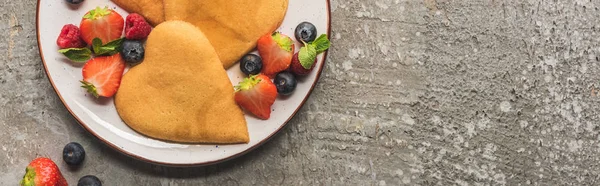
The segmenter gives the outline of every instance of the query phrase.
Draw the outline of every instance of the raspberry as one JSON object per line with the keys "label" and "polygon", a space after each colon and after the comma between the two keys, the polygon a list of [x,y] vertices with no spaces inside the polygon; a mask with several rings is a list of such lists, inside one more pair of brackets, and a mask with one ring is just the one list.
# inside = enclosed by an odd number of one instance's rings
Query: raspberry
{"label": "raspberry", "polygon": [[139,40],[147,38],[147,37],[150,33],[152,28],[141,15],[135,13],[131,13],[133,14],[129,14],[126,18],[125,35],[126,39],[135,40]]}
{"label": "raspberry", "polygon": [[66,24],[68,25],[64,25],[59,36],[57,40],[57,44],[61,49],[68,48],[78,48],[85,47],[86,43],[81,39],[81,35],[80,31],[78,27],[72,24]]}

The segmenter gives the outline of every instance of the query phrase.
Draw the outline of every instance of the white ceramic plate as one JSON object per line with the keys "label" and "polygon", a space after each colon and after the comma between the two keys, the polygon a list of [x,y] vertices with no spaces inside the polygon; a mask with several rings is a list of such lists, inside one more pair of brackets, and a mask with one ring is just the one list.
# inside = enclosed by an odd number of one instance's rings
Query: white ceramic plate
{"label": "white ceramic plate", "polygon": [[[269,120],[260,120],[248,114],[246,116],[251,141],[247,144],[231,145],[194,145],[165,142],[145,137],[130,129],[120,118],[117,113],[112,99],[104,99],[96,100],[82,89],[78,81],[82,79],[81,66],[70,62],[57,51],[56,39],[63,25],[68,24],[79,25],[81,18],[87,11],[99,6],[108,6],[115,9],[124,17],[129,14],[108,0],[88,0],[77,6],[70,6],[63,0],[38,0],[37,15],[37,28],[38,44],[42,61],[49,79],[58,95],[71,114],[78,120],[80,124],[99,139],[114,148],[123,153],[142,160],[158,164],[177,166],[195,166],[216,163],[236,157],[248,152],[262,144],[275,134],[289,121],[305,102],[317,81],[323,68],[326,53],[320,55],[316,66],[310,75],[305,78],[299,79],[299,84],[294,94],[286,99],[278,98],[273,107],[273,111]],[[286,17],[279,31],[293,38],[295,26],[303,21],[308,21],[314,24],[320,34],[326,33],[330,36],[330,13],[329,0],[290,0]],[[244,76],[237,65],[228,70],[228,74],[233,84],[237,84]],[[300,44],[296,42],[296,51],[298,51]]]}

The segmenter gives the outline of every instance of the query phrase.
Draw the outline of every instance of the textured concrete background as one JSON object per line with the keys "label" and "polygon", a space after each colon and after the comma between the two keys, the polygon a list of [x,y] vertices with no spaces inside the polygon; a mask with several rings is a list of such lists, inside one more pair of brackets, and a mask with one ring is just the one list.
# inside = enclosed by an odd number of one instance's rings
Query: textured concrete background
{"label": "textured concrete background", "polygon": [[333,45],[323,76],[307,104],[284,130],[267,144],[243,157],[214,166],[195,168],[168,168],[147,164],[122,155],[100,142],[80,127],[60,102],[44,74],[36,46],[34,0],[14,1],[3,0],[0,4],[1,15],[0,30],[0,105],[0,185],[13,185],[18,182],[30,160],[39,155],[45,155],[61,161],[62,146],[71,141],[82,142],[89,154],[84,166],[78,170],[70,170],[60,161],[65,177],[73,184],[83,175],[94,174],[101,178],[105,185],[193,185],[202,184],[235,185],[537,185],[597,185],[600,179],[599,150],[600,127],[598,123],[600,105],[599,57],[600,49],[599,32],[600,1],[590,0],[557,1],[541,0],[465,0],[461,1],[439,0],[332,0],[333,20]]}

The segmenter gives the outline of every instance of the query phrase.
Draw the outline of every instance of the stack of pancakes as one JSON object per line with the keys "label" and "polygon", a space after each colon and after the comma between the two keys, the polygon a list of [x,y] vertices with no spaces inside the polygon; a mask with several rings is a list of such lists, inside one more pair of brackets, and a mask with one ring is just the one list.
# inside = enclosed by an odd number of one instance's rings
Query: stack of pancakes
{"label": "stack of pancakes", "polygon": [[254,48],[259,37],[273,32],[280,26],[287,10],[288,0],[216,0],[212,1],[192,0],[111,0],[122,8],[132,13],[137,13],[143,16],[152,24],[156,26],[149,36],[146,45],[146,55],[143,63],[131,68],[124,76],[114,102],[118,112],[125,123],[133,129],[147,136],[168,141],[196,143],[248,143],[249,139],[246,122],[243,113],[233,99],[234,90],[225,70]]}

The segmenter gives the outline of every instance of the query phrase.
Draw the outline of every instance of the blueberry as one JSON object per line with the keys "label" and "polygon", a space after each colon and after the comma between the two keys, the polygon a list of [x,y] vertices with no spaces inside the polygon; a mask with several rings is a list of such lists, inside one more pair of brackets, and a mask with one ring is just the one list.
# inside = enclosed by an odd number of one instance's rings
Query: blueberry
{"label": "blueberry", "polygon": [[100,180],[95,176],[91,175],[87,175],[79,179],[77,186],[102,186],[102,184]]}
{"label": "blueberry", "polygon": [[261,70],[263,65],[262,63],[262,59],[258,55],[252,54],[246,54],[241,60],[240,64],[240,68],[242,72],[248,75],[254,75],[260,73]]}
{"label": "blueberry", "polygon": [[293,74],[289,72],[285,71],[276,75],[275,80],[274,78],[274,83],[276,86],[278,93],[282,95],[288,95],[292,94],[295,89],[297,85],[297,81]]}
{"label": "blueberry", "polygon": [[125,40],[122,44],[120,54],[125,61],[131,64],[134,64],[142,61],[144,57],[145,51],[144,47],[141,41],[135,40]]}
{"label": "blueberry", "polygon": [[85,0],[67,0],[65,1],[71,4],[78,4],[84,1]]}
{"label": "blueberry", "polygon": [[317,36],[317,30],[315,26],[311,23],[307,22],[302,22],[296,27],[295,32],[295,37],[298,42],[299,42],[303,41],[307,43],[311,42],[315,40]]}
{"label": "blueberry", "polygon": [[75,142],[71,142],[66,145],[63,150],[63,159],[67,164],[72,166],[75,165],[79,165],[84,161],[85,157],[85,151],[84,149],[79,143]]}

